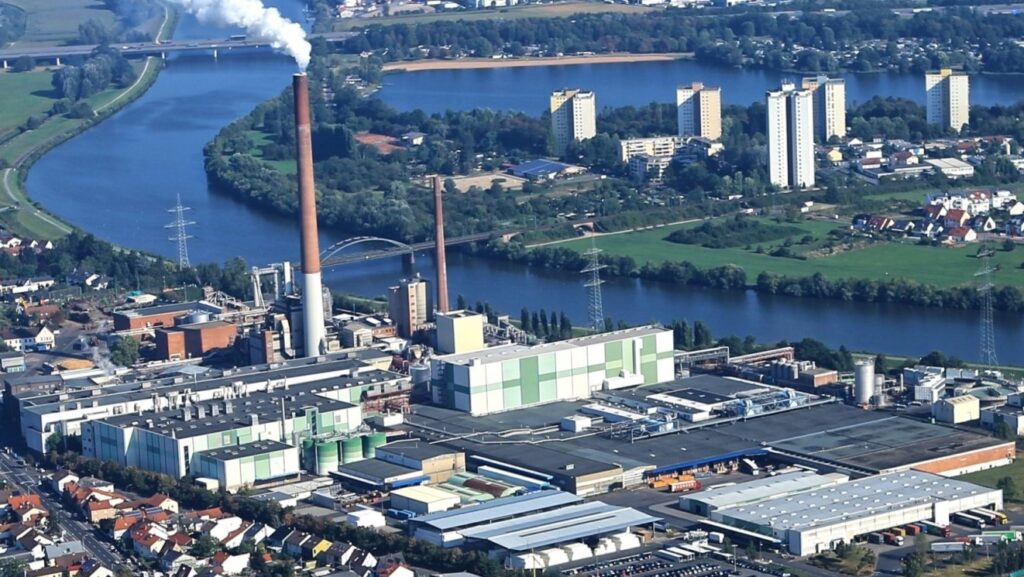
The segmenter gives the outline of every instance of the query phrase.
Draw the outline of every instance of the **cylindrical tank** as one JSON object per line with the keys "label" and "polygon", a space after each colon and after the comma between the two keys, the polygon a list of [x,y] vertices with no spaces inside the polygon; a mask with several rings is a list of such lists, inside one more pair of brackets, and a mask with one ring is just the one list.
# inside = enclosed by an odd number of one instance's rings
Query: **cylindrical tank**
{"label": "cylindrical tank", "polygon": [[413,386],[424,385],[430,381],[431,377],[431,369],[429,365],[423,364],[414,364],[409,367],[409,371],[411,382]]}
{"label": "cylindrical tank", "polygon": [[303,439],[301,446],[301,453],[302,465],[305,470],[312,472],[316,472],[316,451],[314,442],[310,439]]}
{"label": "cylindrical tank", "polygon": [[205,323],[211,321],[211,316],[209,312],[200,310],[195,310],[187,314],[181,318],[181,324],[192,324]]}
{"label": "cylindrical tank", "polygon": [[345,464],[356,462],[363,459],[363,443],[361,437],[351,437],[340,442],[341,448],[342,463]]}
{"label": "cylindrical tank", "polygon": [[327,476],[329,472],[337,470],[339,464],[338,453],[338,443],[334,441],[317,443],[316,448],[316,474],[322,476]]}
{"label": "cylindrical tank", "polygon": [[875,375],[873,362],[860,362],[855,367],[854,394],[856,404],[870,404],[873,395],[875,391]]}
{"label": "cylindrical tank", "polygon": [[375,432],[362,437],[363,458],[372,459],[376,457],[376,449],[386,443],[386,434],[382,432]]}

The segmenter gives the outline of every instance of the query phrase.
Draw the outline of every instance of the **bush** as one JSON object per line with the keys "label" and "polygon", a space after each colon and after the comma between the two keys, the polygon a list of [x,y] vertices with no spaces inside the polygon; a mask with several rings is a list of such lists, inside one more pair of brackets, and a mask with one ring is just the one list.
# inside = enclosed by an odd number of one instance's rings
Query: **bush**
{"label": "bush", "polygon": [[78,118],[80,119],[91,118],[96,115],[91,106],[86,101],[79,101],[72,106],[68,112],[68,116],[71,118]]}

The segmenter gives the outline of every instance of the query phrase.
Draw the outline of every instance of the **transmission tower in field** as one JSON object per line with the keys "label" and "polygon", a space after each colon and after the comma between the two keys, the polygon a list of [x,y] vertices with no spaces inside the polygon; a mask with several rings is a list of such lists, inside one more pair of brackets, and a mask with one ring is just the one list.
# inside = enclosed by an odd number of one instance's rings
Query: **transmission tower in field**
{"label": "transmission tower in field", "polygon": [[980,359],[983,364],[990,366],[998,366],[995,341],[993,311],[993,283],[990,275],[997,269],[989,261],[994,252],[986,247],[979,252],[978,257],[981,261],[981,266],[974,276],[979,280],[978,290],[981,298],[980,339]]}
{"label": "transmission tower in field", "polygon": [[589,260],[588,264],[580,273],[586,275],[584,285],[588,290],[588,314],[591,328],[596,332],[603,332],[605,327],[601,286],[604,282],[600,277],[600,271],[606,267],[600,263],[600,255],[603,251],[597,248],[591,237],[591,248],[584,252],[584,256]]}
{"label": "transmission tower in field", "polygon": [[186,227],[196,224],[195,222],[186,220],[183,213],[191,209],[182,205],[179,193],[177,200],[176,207],[167,210],[174,215],[174,220],[172,223],[165,225],[165,228],[173,230],[169,240],[177,243],[179,268],[190,268],[190,263],[187,242],[190,237],[187,233]]}

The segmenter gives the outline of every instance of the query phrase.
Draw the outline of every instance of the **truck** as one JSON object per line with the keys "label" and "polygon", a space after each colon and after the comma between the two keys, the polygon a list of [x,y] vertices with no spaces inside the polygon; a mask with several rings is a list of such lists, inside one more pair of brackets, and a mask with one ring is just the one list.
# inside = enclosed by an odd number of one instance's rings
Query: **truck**
{"label": "truck", "polygon": [[701,488],[701,483],[693,477],[686,479],[681,479],[671,482],[668,486],[668,492],[672,493],[676,493],[700,490]]}
{"label": "truck", "polygon": [[724,533],[712,531],[708,533],[708,541],[711,543],[721,544],[724,543],[725,536]]}
{"label": "truck", "polygon": [[986,522],[982,518],[966,513],[954,513],[952,516],[952,521],[957,524],[975,528],[982,529],[986,526]]}
{"label": "truck", "polygon": [[1007,530],[1005,531],[984,531],[980,534],[983,536],[999,536],[1009,542],[1014,542],[1022,540],[1022,535],[1021,531]]}
{"label": "truck", "polygon": [[934,542],[930,544],[930,551],[934,553],[950,553],[963,552],[966,548],[968,544],[963,542]]}
{"label": "truck", "polygon": [[950,537],[952,533],[950,525],[940,525],[936,523],[927,521],[922,521],[920,524],[928,534],[944,537]]}
{"label": "truck", "polygon": [[994,510],[982,508],[968,510],[967,514],[983,519],[987,524],[994,525],[1002,525],[1001,518]]}
{"label": "truck", "polygon": [[922,533],[922,526],[915,524],[910,524],[905,526],[904,525],[905,534],[910,536],[914,536],[918,535]]}
{"label": "truck", "polygon": [[891,545],[898,546],[902,546],[904,543],[904,537],[891,532],[886,532],[882,534],[885,543]]}
{"label": "truck", "polygon": [[883,535],[880,533],[870,533],[867,537],[869,543],[876,544],[881,544],[885,542]]}
{"label": "truck", "polygon": [[996,545],[1007,541],[1006,537],[1001,533],[989,533],[985,534],[973,535],[970,537],[974,544],[979,546],[990,545]]}
{"label": "truck", "polygon": [[902,527],[894,527],[889,530],[889,532],[893,533],[893,534],[901,537],[905,537],[907,535],[907,531]]}

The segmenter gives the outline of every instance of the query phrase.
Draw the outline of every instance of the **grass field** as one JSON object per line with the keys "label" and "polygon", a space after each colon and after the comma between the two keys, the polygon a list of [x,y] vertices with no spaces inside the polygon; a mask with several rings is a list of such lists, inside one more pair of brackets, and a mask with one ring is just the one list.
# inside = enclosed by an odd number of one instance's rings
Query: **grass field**
{"label": "grass field", "polygon": [[569,2],[553,4],[536,4],[517,6],[506,8],[430,13],[404,14],[392,16],[368,19],[351,18],[337,21],[333,26],[336,31],[346,30],[371,25],[418,24],[439,21],[445,21],[501,19],[554,18],[569,16],[575,14],[612,13],[641,13],[654,10],[654,8],[636,5],[612,4],[593,2]]}
{"label": "grass field", "polygon": [[[896,277],[946,287],[972,282],[979,263],[974,257],[978,245],[955,248],[920,246],[909,240],[905,244],[881,241],[859,248],[828,256],[803,259],[769,256],[770,249],[780,246],[781,240],[762,244],[766,254],[757,254],[756,246],[715,249],[670,242],[664,239],[673,231],[681,227],[694,227],[699,222],[598,237],[595,244],[609,255],[633,257],[638,264],[671,261],[688,261],[703,269],[730,264],[744,268],[751,283],[762,270],[789,276],[808,276],[818,272],[830,279],[849,278],[866,278],[882,280]],[[843,222],[809,220],[788,225],[800,228],[802,233],[791,237],[793,251],[798,254],[821,246],[825,235],[834,228],[845,226]],[[1024,286],[1024,269],[1019,268],[1024,258],[1024,249],[1010,252],[997,250],[991,262],[1000,268],[993,276],[993,283]],[[591,246],[588,238],[563,243],[559,245],[582,252]],[[808,245],[799,245],[801,235],[810,235],[815,239]]]}
{"label": "grass field", "polygon": [[78,36],[78,25],[95,18],[109,28],[116,26],[116,19],[113,13],[105,8],[99,0],[5,0],[9,3],[21,7],[27,14],[26,32],[22,38],[17,41],[16,46],[62,45]]}
{"label": "grass field", "polygon": [[1018,459],[1011,464],[1001,467],[984,470],[959,477],[958,479],[971,482],[988,487],[995,488],[1000,478],[1008,476],[1014,478],[1020,487],[1024,487],[1024,460]]}
{"label": "grass field", "polygon": [[274,160],[264,159],[262,154],[261,147],[270,143],[268,136],[263,132],[256,130],[247,131],[247,134],[254,142],[255,146],[249,153],[250,155],[263,161],[263,162],[277,171],[287,175],[295,174],[297,170],[295,161],[290,159],[280,160]]}
{"label": "grass field", "polygon": [[11,72],[0,72],[0,94],[5,94],[4,105],[0,107],[0,134],[4,134],[11,130],[23,125],[28,117],[45,113],[52,107],[54,101],[51,81],[53,74],[50,70],[40,68],[34,71],[17,73]]}

